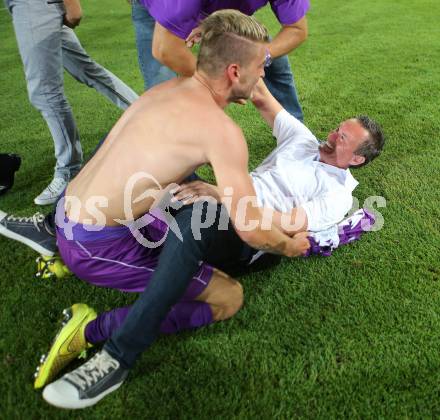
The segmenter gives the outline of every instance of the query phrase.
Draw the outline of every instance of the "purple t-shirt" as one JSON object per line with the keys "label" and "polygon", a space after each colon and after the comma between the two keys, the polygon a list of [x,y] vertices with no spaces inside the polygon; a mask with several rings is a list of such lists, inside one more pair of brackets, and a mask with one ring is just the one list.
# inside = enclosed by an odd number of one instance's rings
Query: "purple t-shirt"
{"label": "purple t-shirt", "polygon": [[218,10],[223,9],[236,9],[248,15],[252,15],[257,10],[270,3],[272,9],[278,20],[282,25],[286,25],[294,23],[304,17],[310,6],[309,0],[140,0],[141,4],[146,8],[154,19],[171,32],[182,39],[186,38],[189,34],[205,17]]}

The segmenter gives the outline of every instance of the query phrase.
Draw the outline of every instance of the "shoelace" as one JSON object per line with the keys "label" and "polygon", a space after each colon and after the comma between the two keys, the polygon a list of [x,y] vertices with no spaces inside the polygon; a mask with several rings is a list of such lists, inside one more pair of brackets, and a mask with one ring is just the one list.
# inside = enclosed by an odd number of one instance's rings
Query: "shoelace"
{"label": "shoelace", "polygon": [[54,178],[51,182],[47,188],[47,190],[51,192],[52,193],[59,193],[60,191],[60,189],[64,188],[66,182],[65,181],[63,178]]}
{"label": "shoelace", "polygon": [[105,352],[99,352],[86,363],[70,373],[66,374],[66,379],[77,385],[83,390],[91,386],[96,383],[101,379],[112,369],[117,369],[119,366],[118,362]]}
{"label": "shoelace", "polygon": [[40,231],[41,230],[39,224],[40,224],[44,221],[45,217],[42,213],[38,212],[34,214],[34,215],[26,217],[22,217],[11,215],[10,215],[5,219],[10,222],[29,223],[33,223],[36,228]]}

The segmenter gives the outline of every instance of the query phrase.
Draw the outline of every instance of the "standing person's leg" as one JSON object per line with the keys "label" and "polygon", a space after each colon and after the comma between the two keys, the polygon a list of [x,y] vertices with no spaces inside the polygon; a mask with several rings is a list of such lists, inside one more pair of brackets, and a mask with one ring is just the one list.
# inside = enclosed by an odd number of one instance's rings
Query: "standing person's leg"
{"label": "standing person's leg", "polygon": [[78,132],[71,108],[64,94],[63,68],[61,46],[61,39],[63,7],[58,3],[49,4],[42,0],[12,0],[10,4],[17,41],[24,68],[29,98],[32,104],[40,111],[48,126],[53,138],[55,149],[56,163],[54,179],[50,185],[35,199],[35,203],[40,205],[53,203],[66,186],[68,181],[80,168],[82,161],[82,151]]}
{"label": "standing person's leg", "polygon": [[138,95],[128,86],[115,75],[91,59],[80,43],[74,31],[66,26],[63,26],[61,31],[63,64],[65,69],[77,80],[95,89],[111,101],[120,108],[125,110],[128,106],[138,98]]}
{"label": "standing person's leg", "polygon": [[265,70],[265,76],[264,80],[268,88],[272,94],[289,113],[299,120],[303,122],[303,113],[299,101],[296,90],[293,73],[287,55],[284,55],[273,60],[272,64],[267,68]]}
{"label": "standing person's leg", "polygon": [[146,90],[162,82],[169,80],[177,75],[167,67],[163,65],[152,56],[152,44],[155,21],[143,5],[139,4],[139,0],[132,0],[132,20],[134,25],[139,66],[144,80],[144,89]]}

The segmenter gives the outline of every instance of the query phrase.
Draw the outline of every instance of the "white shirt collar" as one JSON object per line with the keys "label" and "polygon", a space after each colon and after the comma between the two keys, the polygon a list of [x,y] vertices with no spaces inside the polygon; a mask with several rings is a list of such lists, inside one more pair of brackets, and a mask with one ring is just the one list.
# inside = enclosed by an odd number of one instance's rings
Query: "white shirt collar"
{"label": "white shirt collar", "polygon": [[360,183],[354,178],[349,169],[342,169],[337,167],[333,165],[330,165],[320,161],[320,153],[318,149],[317,157],[314,159],[319,162],[319,164],[323,166],[327,172],[335,174],[341,182],[349,191],[353,191],[357,186]]}

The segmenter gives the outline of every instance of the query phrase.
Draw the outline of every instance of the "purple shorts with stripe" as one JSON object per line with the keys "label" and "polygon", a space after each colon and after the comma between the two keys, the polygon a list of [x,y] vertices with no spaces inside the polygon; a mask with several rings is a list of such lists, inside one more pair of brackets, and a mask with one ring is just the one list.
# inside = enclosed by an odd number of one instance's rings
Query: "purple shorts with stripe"
{"label": "purple shorts with stripe", "polygon": [[[57,241],[60,254],[64,262],[71,271],[82,280],[97,286],[117,289],[126,292],[142,292],[146,287],[157,265],[162,247],[152,248],[146,247],[137,241],[128,227],[124,226],[104,226],[99,230],[90,231],[90,227],[88,226],[71,222],[57,213]],[[213,269],[209,264],[201,263],[200,268],[194,276],[181,300],[194,300],[207,286],[212,277]],[[138,230],[144,237],[151,241],[156,241],[167,232],[167,224],[152,213],[148,213],[150,224]],[[68,235],[63,227],[70,223]]]}

